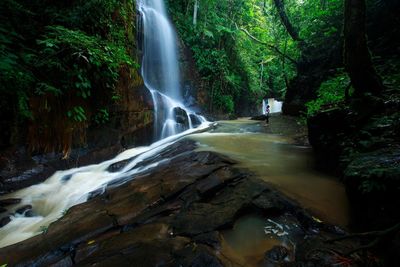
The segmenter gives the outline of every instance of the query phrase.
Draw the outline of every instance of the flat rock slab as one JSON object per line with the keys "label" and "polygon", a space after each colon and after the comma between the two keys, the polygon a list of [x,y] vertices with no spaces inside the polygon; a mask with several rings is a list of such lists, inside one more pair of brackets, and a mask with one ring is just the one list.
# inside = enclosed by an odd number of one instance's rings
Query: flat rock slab
{"label": "flat rock slab", "polygon": [[[301,232],[297,234],[294,240],[297,244],[296,256],[290,261],[303,264],[326,261],[329,250],[308,258],[307,253],[297,254],[305,243],[309,251],[310,242],[303,242],[305,238],[312,241],[337,236],[334,227],[315,222],[310,215],[295,202],[286,197],[261,180],[246,171],[235,168],[235,162],[221,155],[210,152],[196,152],[192,141],[181,141],[162,153],[170,159],[152,169],[133,177],[127,177],[123,183],[113,184],[106,188],[105,192],[94,195],[89,201],[73,207],[59,220],[51,224],[45,233],[8,247],[0,249],[0,265],[5,264],[9,266],[71,266],[75,264],[82,266],[239,266],[235,262],[219,253],[221,242],[221,231],[231,228],[235,221],[245,214],[254,213],[262,214],[265,218],[290,217],[300,225]],[[283,248],[275,248],[272,252],[266,251],[267,258],[280,259],[284,253],[291,253]],[[350,249],[356,244],[342,242],[337,244],[328,244],[338,251]],[[323,248],[323,242],[315,242],[316,248]],[[266,262],[263,266],[281,266]]]}

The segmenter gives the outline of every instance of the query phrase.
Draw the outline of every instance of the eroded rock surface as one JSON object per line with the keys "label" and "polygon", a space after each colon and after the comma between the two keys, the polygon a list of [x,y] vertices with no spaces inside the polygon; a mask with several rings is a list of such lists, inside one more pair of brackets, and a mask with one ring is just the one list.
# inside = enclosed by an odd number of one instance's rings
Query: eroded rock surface
{"label": "eroded rock surface", "polygon": [[[318,264],[328,260],[329,265],[337,262],[332,251],[343,251],[352,249],[356,244],[340,242],[333,244],[325,244],[322,240],[339,235],[335,228],[317,222],[304,210],[293,201],[287,198],[267,184],[246,171],[235,168],[235,162],[228,158],[211,152],[195,152],[193,141],[182,141],[173,145],[163,152],[163,161],[156,167],[134,177],[126,177],[123,182],[109,185],[105,192],[94,195],[85,203],[73,207],[59,220],[51,224],[45,233],[8,247],[0,249],[0,264],[11,266],[70,266],[75,265],[83,266],[241,266],[235,260],[221,253],[222,239],[221,231],[231,228],[235,221],[242,216],[251,213],[261,214],[266,218],[289,218],[298,224],[297,231],[292,237],[297,249],[283,248],[265,251],[267,262],[260,262],[258,266],[280,266],[288,254],[294,256],[284,263],[295,266],[297,261],[302,264],[316,264],[307,266],[327,266]],[[158,161],[159,157],[155,156],[147,161]],[[316,250],[310,257],[306,251]]]}

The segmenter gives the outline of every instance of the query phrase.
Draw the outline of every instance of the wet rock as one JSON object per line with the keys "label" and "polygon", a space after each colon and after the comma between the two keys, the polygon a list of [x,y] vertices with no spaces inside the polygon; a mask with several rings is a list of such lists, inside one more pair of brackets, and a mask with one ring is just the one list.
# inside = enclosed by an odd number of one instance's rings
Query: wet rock
{"label": "wet rock", "polygon": [[0,207],[0,213],[3,213],[7,211],[8,210],[2,207]]}
{"label": "wet rock", "polygon": [[237,171],[231,169],[223,168],[213,173],[209,176],[197,183],[196,188],[197,191],[200,195],[201,196],[205,198],[209,197],[215,194],[221,189],[224,187],[225,183],[235,179],[239,180],[241,178],[241,174]]}
{"label": "wet rock", "polygon": [[10,199],[6,199],[0,200],[0,207],[6,207],[11,205],[18,204],[21,202],[21,199],[15,198],[8,198]]}
{"label": "wet rock", "polygon": [[211,247],[213,247],[217,249],[219,245],[219,235],[218,231],[214,231],[212,232],[206,233],[195,236],[193,239],[196,243],[201,243]]}
{"label": "wet rock", "polygon": [[214,231],[226,227],[232,226],[237,216],[243,211],[249,208],[253,199],[261,194],[267,187],[264,183],[256,179],[243,179],[235,183],[234,180],[229,180],[233,183],[227,183],[225,187],[219,191],[210,200],[202,202],[187,203],[187,208],[182,209],[176,216],[172,224],[176,233],[188,236],[194,236],[203,233]]}
{"label": "wet rock", "polygon": [[72,178],[73,174],[68,174],[70,175],[66,175],[61,178],[61,181],[65,183],[67,182]]}
{"label": "wet rock", "polygon": [[76,254],[81,256],[74,259],[81,266],[88,266],[94,264],[104,266],[141,266],[145,267],[160,266],[180,266],[178,265],[166,265],[174,262],[174,256],[173,251],[177,251],[182,249],[189,244],[189,239],[182,237],[177,237],[167,238],[167,232],[162,224],[155,224],[136,228],[130,232],[125,232],[102,241],[86,245],[92,247],[88,255],[85,255],[80,252],[83,248]]}
{"label": "wet rock", "polygon": [[103,187],[102,187],[98,189],[89,193],[88,196],[88,200],[92,199],[103,194],[104,194],[105,191]]}
{"label": "wet rock", "polygon": [[193,127],[196,127],[200,125],[201,123],[201,119],[200,121],[199,117],[194,114],[190,114],[189,116],[191,120]]}
{"label": "wet rock", "polygon": [[129,164],[129,162],[130,162],[135,158],[131,158],[126,160],[125,160],[114,163],[110,165],[107,169],[108,172],[118,172],[122,170],[125,166]]}
{"label": "wet rock", "polygon": [[207,253],[201,253],[195,257],[193,261],[191,266],[194,267],[202,267],[206,266],[211,267],[223,267],[216,257],[211,255]]}
{"label": "wet rock", "polygon": [[49,265],[49,267],[69,267],[74,265],[73,261],[72,261],[71,257],[68,256],[61,260],[53,264]]}
{"label": "wet rock", "polygon": [[185,126],[185,127],[189,127],[188,116],[185,110],[179,107],[175,107],[173,110],[174,117],[176,122]]}
{"label": "wet rock", "polygon": [[268,262],[277,263],[283,263],[281,262],[289,261],[290,252],[286,247],[282,246],[275,246],[270,250],[265,253],[265,255],[264,260]]}
{"label": "wet rock", "polygon": [[37,215],[32,211],[34,210],[27,210],[24,214],[25,217],[34,217]]}
{"label": "wet rock", "polygon": [[[243,170],[234,168],[235,162],[216,153],[192,151],[195,147],[193,141],[184,140],[176,143],[160,153],[170,160],[160,164],[153,169],[127,178],[124,183],[115,184],[107,186],[102,194],[95,194],[86,202],[71,208],[65,216],[50,225],[46,233],[5,248],[0,249],[0,257],[11,266],[18,265],[46,265],[56,264],[68,266],[70,256],[78,266],[172,266],[229,266],[230,259],[226,259],[219,251],[221,244],[221,231],[231,227],[239,217],[251,211],[265,216],[300,217],[298,224],[307,231],[307,225],[302,222],[312,218],[295,203],[273,189],[269,185]],[[284,257],[284,250],[277,250],[268,257],[278,261]],[[148,162],[159,161],[160,158],[156,155]],[[304,233],[297,239],[303,241]]]}
{"label": "wet rock", "polygon": [[10,222],[11,222],[11,220],[10,216],[7,216],[0,219],[0,228],[5,226],[6,225]]}
{"label": "wet rock", "polygon": [[30,210],[32,210],[32,205],[26,205],[22,207],[21,207],[16,210],[16,213],[21,214],[21,215],[29,211]]}

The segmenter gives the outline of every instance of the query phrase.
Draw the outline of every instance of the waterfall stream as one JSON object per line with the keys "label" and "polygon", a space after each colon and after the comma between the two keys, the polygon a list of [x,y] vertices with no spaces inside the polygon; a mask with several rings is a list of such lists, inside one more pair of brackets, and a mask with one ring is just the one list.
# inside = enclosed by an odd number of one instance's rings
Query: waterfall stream
{"label": "waterfall stream", "polygon": [[270,113],[277,113],[282,112],[282,102],[277,100],[273,98],[269,98],[267,99],[263,99],[262,104],[262,114],[266,115],[266,108],[268,104],[270,107]]}
{"label": "waterfall stream", "polygon": [[[32,206],[33,214],[28,216],[16,212],[11,215],[11,222],[0,229],[0,248],[13,244],[39,234],[52,222],[63,216],[63,213],[71,207],[86,201],[92,191],[106,187],[108,183],[135,175],[157,166],[157,163],[136,168],[137,164],[157,154],[168,146],[187,135],[207,128],[209,124],[203,124],[195,129],[191,129],[181,133],[161,140],[147,147],[139,147],[127,150],[118,155],[113,159],[97,164],[57,172],[50,177],[44,182],[15,192],[1,197],[1,199],[17,198],[21,199],[21,203],[8,207],[9,211],[14,211],[21,207],[28,205]],[[133,158],[122,170],[115,172],[108,172],[108,167],[115,163]]]}
{"label": "waterfall stream", "polygon": [[172,25],[167,16],[165,8],[164,2],[159,0],[140,0],[138,4],[138,8],[141,15],[141,22],[143,38],[138,38],[142,40],[143,53],[141,73],[146,87],[150,90],[153,99],[155,116],[154,117],[155,141],[164,138],[194,127],[206,121],[203,117],[185,107],[182,101],[182,97],[180,85],[180,77],[177,47],[178,39]]}
{"label": "waterfall stream", "polygon": [[[73,206],[86,201],[90,193],[101,188],[105,188],[107,184],[113,181],[134,175],[156,166],[157,164],[136,168],[138,163],[154,155],[184,136],[207,128],[209,124],[203,116],[197,114],[184,106],[180,91],[180,78],[176,46],[177,38],[173,28],[167,17],[163,1],[157,0],[141,0],[138,4],[138,8],[141,14],[144,34],[143,39],[143,56],[141,72],[146,86],[149,90],[153,98],[155,117],[155,142],[151,146],[134,148],[125,151],[113,159],[98,164],[56,172],[44,182],[2,197],[1,199],[14,198],[21,199],[21,203],[8,207],[11,211],[27,205],[32,206],[32,213],[28,216],[16,212],[10,215],[11,222],[0,229],[0,247],[4,247],[18,242],[39,234],[52,222],[60,218],[65,211]],[[122,170],[113,173],[106,171],[111,164],[133,158]]]}

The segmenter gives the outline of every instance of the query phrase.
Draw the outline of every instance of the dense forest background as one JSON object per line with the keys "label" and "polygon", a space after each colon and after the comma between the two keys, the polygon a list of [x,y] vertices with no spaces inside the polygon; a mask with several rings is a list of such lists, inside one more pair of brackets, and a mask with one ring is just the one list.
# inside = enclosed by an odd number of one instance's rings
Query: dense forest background
{"label": "dense forest background", "polygon": [[[2,129],[1,147],[27,141],[32,150],[67,150],[73,145],[72,136],[79,135],[84,143],[86,128],[109,122],[113,114],[113,106],[121,97],[116,89],[123,68],[129,68],[129,72],[139,69],[140,53],[137,48],[135,2],[111,0],[70,1],[66,2],[6,0],[1,3],[1,99]],[[249,115],[259,111],[262,99],[266,97],[275,97],[286,101],[285,113],[311,115],[324,106],[344,104],[345,96],[352,93],[349,76],[344,69],[343,51],[344,5],[342,0],[325,1],[315,0],[260,1],[256,0],[204,1],[180,0],[168,2],[170,13],[178,31],[182,49],[187,48],[195,62],[197,77],[195,85],[201,92],[197,96],[203,111],[216,115]],[[400,81],[398,44],[399,34],[396,1],[368,0],[367,5],[367,32],[374,65],[388,87],[397,88]],[[55,136],[50,145],[48,136]],[[27,123],[33,127],[20,127]]]}

